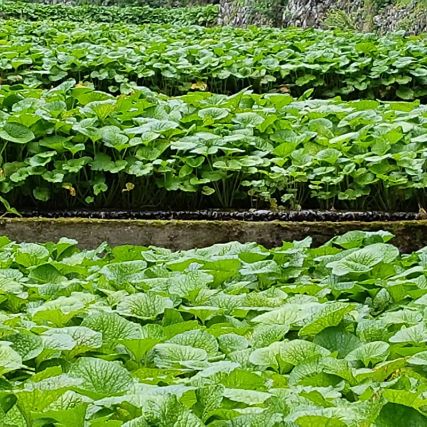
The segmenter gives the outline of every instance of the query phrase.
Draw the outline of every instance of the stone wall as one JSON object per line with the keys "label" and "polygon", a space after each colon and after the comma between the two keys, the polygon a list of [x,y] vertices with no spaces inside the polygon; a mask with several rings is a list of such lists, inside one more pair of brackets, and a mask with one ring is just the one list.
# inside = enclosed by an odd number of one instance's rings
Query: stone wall
{"label": "stone wall", "polygon": [[[254,24],[257,25],[278,26],[282,25],[283,8],[281,4],[283,0],[271,0],[262,2],[259,0],[219,0],[220,9],[218,21],[219,25],[246,26]],[[268,8],[268,13],[262,12],[263,8]]]}
{"label": "stone wall", "polygon": [[404,30],[410,33],[418,34],[423,32],[427,32],[427,10],[417,5],[415,1],[406,8],[399,8],[392,6],[385,8],[383,12],[375,18],[375,23],[379,31],[383,33],[387,31],[391,31]]}
{"label": "stone wall", "polygon": [[236,1],[224,0],[220,0],[219,25],[244,26],[251,24],[250,20],[252,1],[250,0],[246,0],[244,4],[240,5]]}
{"label": "stone wall", "polygon": [[287,7],[285,8],[283,17],[285,26],[317,27],[321,27],[329,11],[333,9],[341,9],[347,12],[358,13],[363,4],[363,0],[354,0],[352,1],[344,0],[289,0]]}
{"label": "stone wall", "polygon": [[[361,29],[367,24],[366,19],[366,14],[364,6],[365,0],[290,0],[284,10],[283,21],[285,26],[318,27],[324,27],[326,18],[331,11],[335,9],[342,10],[352,17],[358,28]],[[427,10],[421,6],[419,1],[414,0],[404,7],[400,7],[390,5],[379,10],[375,15],[373,21],[374,29],[381,33],[384,33],[403,29],[409,33],[419,33],[427,31]]]}
{"label": "stone wall", "polygon": [[[404,30],[409,33],[416,33],[427,32],[427,8],[420,4],[425,0],[413,0],[403,7],[397,7],[392,0],[384,0],[387,5],[376,11],[373,2],[369,11],[369,2],[365,0],[285,0],[281,11],[277,11],[277,15],[282,15],[282,19],[277,20],[282,26],[297,26],[306,28],[310,27],[323,28],[327,26],[326,19],[332,11],[341,10],[358,31],[375,31],[383,33],[400,30]],[[255,0],[219,0],[221,9],[219,23],[225,25],[243,26],[255,23],[262,25],[276,24],[262,16],[251,13],[251,9]]]}

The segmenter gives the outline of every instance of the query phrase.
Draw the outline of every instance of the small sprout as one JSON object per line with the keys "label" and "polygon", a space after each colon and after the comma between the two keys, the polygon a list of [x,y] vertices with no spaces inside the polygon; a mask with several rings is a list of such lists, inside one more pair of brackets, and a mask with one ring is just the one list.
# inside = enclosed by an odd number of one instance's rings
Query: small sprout
{"label": "small sprout", "polygon": [[132,182],[127,182],[125,186],[126,187],[122,189],[122,192],[128,192],[132,191],[135,187],[135,184],[131,183]]}

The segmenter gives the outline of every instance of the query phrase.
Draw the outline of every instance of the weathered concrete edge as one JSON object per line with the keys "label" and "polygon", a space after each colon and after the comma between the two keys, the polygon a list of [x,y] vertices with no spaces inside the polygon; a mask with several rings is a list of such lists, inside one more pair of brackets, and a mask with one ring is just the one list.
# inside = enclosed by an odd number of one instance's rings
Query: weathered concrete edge
{"label": "weathered concrete edge", "polygon": [[74,218],[58,218],[54,219],[40,218],[1,218],[0,223],[0,234],[17,241],[26,241],[41,242],[56,241],[62,237],[77,239],[82,248],[92,248],[105,241],[112,245],[132,244],[139,245],[153,245],[177,250],[208,246],[217,243],[232,241],[248,242],[255,241],[267,247],[279,246],[284,241],[299,240],[311,235],[314,245],[321,244],[333,237],[351,230],[363,230],[367,231],[384,230],[390,231],[396,236],[393,243],[406,253],[427,246],[427,220],[386,222],[362,222],[358,221],[338,222],[301,222],[273,221],[269,222],[190,220],[121,220]]}

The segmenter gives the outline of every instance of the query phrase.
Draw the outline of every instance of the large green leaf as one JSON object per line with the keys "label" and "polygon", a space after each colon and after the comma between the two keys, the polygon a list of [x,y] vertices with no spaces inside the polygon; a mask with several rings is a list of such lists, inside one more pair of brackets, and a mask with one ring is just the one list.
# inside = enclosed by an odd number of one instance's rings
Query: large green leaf
{"label": "large green leaf", "polygon": [[82,381],[80,387],[83,392],[89,396],[111,396],[123,394],[130,388],[133,382],[130,373],[118,362],[110,362],[105,360],[94,358],[85,357],[77,360],[71,367],[69,374],[73,377]]}
{"label": "large green leaf", "polygon": [[190,330],[192,331],[187,331],[180,334],[176,335],[169,340],[170,343],[202,349],[206,351],[210,357],[215,356],[218,351],[218,344],[216,339],[211,335],[207,332],[200,330]]}
{"label": "large green leaf", "polygon": [[375,427],[387,427],[391,425],[398,427],[421,427],[425,425],[426,421],[426,417],[422,415],[414,409],[397,404],[388,403],[390,404],[385,405],[380,414],[378,418],[375,422]]}
{"label": "large green leaf", "polygon": [[20,332],[6,337],[7,341],[11,343],[11,348],[19,354],[23,361],[27,361],[36,357],[43,351],[43,341],[39,336],[29,332],[25,331]]}
{"label": "large green leaf", "polygon": [[0,138],[4,139],[4,140],[13,142],[21,144],[25,144],[31,141],[35,138],[34,133],[27,127],[21,124],[17,123],[6,123],[0,127]]}
{"label": "large green leaf", "polygon": [[15,351],[8,343],[2,342],[0,345],[0,375],[3,375],[9,372],[17,370],[22,368],[23,366],[22,362],[22,358],[19,352]]}
{"label": "large green leaf", "polygon": [[65,334],[71,337],[75,344],[70,352],[70,356],[75,356],[81,353],[84,353],[98,349],[102,346],[102,337],[101,333],[92,330],[84,326],[73,326],[69,327],[54,329],[56,328],[51,329],[45,333],[45,337],[51,334]]}
{"label": "large green leaf", "polygon": [[339,327],[330,327],[317,334],[313,341],[318,344],[332,352],[337,352],[338,357],[342,358],[355,349],[361,345],[360,340],[354,335],[346,331]]}
{"label": "large green leaf", "polygon": [[351,273],[359,274],[366,273],[372,270],[374,266],[375,266],[381,262],[390,263],[398,256],[399,253],[396,247],[386,244],[376,243],[350,253],[339,260],[329,263],[327,266],[331,268],[334,275],[341,276]]}
{"label": "large green leaf", "polygon": [[157,367],[169,369],[172,368],[183,368],[198,369],[207,366],[208,353],[204,350],[200,348],[194,348],[190,346],[170,343],[166,343],[162,344],[159,344],[154,347],[154,361]]}
{"label": "large green leaf", "polygon": [[361,361],[366,367],[370,364],[375,364],[379,362],[384,361],[387,357],[389,352],[390,346],[386,342],[380,341],[375,341],[363,344],[347,354],[345,358],[350,361]]}
{"label": "large green leaf", "polygon": [[166,308],[172,308],[174,304],[171,299],[157,295],[138,293],[126,297],[117,305],[117,312],[124,316],[133,317],[141,319],[153,319],[164,312]]}
{"label": "large green leaf", "polygon": [[310,320],[300,329],[299,334],[300,336],[311,335],[316,335],[320,332],[329,327],[336,326],[341,323],[345,315],[350,312],[355,308],[353,305],[347,303],[333,302],[335,303],[326,304],[318,311],[314,314]]}
{"label": "large green leaf", "polygon": [[139,324],[131,322],[115,313],[103,312],[99,312],[90,315],[84,318],[81,325],[101,333],[103,342],[105,344],[114,343],[120,340],[125,339],[141,338],[142,336],[141,328]]}

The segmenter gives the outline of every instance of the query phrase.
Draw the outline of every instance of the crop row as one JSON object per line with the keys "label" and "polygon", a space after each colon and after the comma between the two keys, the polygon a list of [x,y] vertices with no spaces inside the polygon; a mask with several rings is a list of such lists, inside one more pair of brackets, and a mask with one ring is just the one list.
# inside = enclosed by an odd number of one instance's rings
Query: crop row
{"label": "crop row", "polygon": [[192,427],[281,426],[388,427],[426,426],[426,402],[427,332],[425,313],[427,298],[426,249],[404,256],[389,242],[391,233],[354,231],[335,238],[320,248],[310,248],[310,238],[269,250],[253,243],[243,244],[235,242],[175,253],[162,248],[129,246],[109,247],[105,245],[93,250],[79,251],[74,240],[62,239],[56,244],[15,243],[0,237],[0,284],[1,306],[0,371],[1,375],[0,414],[3,425],[17,427],[57,425],[79,427],[121,426],[126,427]]}
{"label": "crop row", "polygon": [[87,0],[68,0],[61,3],[57,0],[22,0],[22,2],[33,4],[35,3],[40,4],[52,4],[61,5],[65,3],[68,5],[78,6],[85,5],[95,5],[128,7],[131,6],[148,6],[154,8],[176,8],[191,7],[195,5],[201,5],[218,4],[220,0],[90,0],[90,2]]}
{"label": "crop row", "polygon": [[181,208],[272,206],[396,210],[418,210],[418,204],[424,205],[427,182],[426,154],[427,130],[427,107],[418,103],[398,102],[382,103],[370,100],[344,102],[340,100],[297,100],[285,94],[260,95],[244,92],[231,96],[197,92],[174,98],[156,94],[145,88],[136,89],[132,94],[116,97],[69,81],[52,90],[0,88],[0,137],[2,141],[0,153],[0,194],[17,207],[46,206],[59,208],[89,206],[125,208]]}
{"label": "crop row", "polygon": [[59,4],[54,5],[20,2],[1,1],[0,10],[0,16],[4,19],[10,19],[15,18],[33,21],[42,20],[62,20],[82,22],[92,21],[97,22],[142,24],[149,23],[170,23],[182,25],[213,25],[217,22],[218,16],[218,7],[213,5],[207,6],[175,8],[171,9],[165,8],[152,8],[148,6],[123,7],[115,6],[99,6],[87,4],[80,6],[71,6]]}
{"label": "crop row", "polygon": [[136,26],[129,24],[54,22],[27,22],[19,20],[3,21],[0,31],[2,42],[0,46],[0,77],[4,83],[24,83],[28,85],[49,87],[68,78],[92,82],[97,89],[111,92],[126,91],[130,82],[172,95],[194,89],[229,94],[251,87],[257,93],[274,90],[298,96],[313,87],[315,97],[331,97],[337,95],[347,98],[412,99],[427,99],[427,35],[405,37],[397,34],[380,37],[368,34],[338,33],[317,30],[249,28],[235,29],[226,27],[206,28],[195,26],[178,27],[169,25]]}

